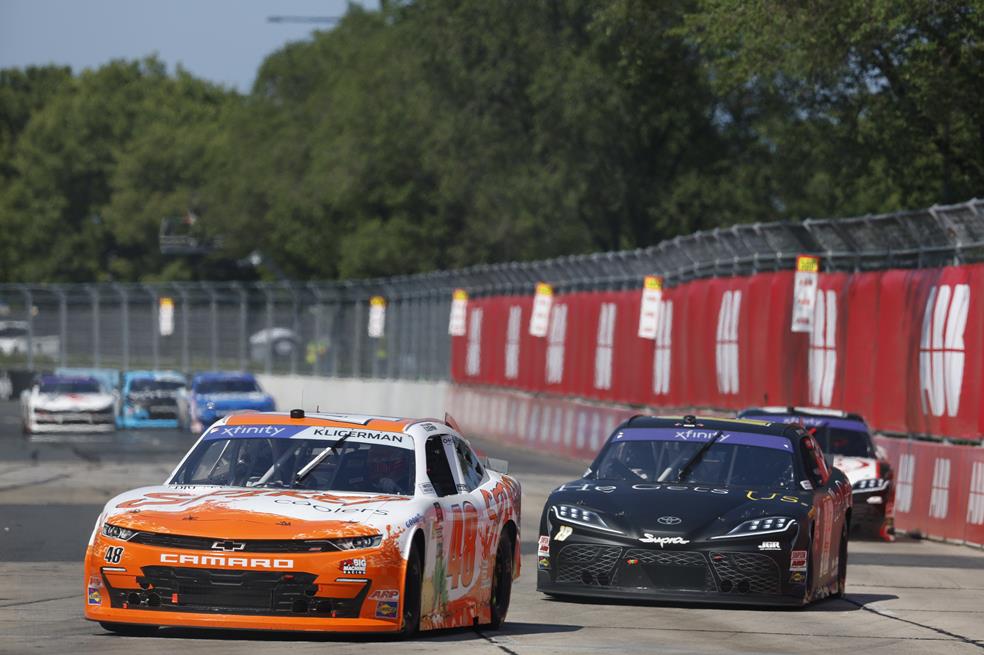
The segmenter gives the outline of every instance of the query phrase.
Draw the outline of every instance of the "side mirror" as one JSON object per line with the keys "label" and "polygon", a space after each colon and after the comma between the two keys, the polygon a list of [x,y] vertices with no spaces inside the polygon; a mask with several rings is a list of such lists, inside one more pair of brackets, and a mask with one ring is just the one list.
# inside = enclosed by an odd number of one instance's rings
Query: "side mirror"
{"label": "side mirror", "polygon": [[485,457],[483,463],[486,468],[506,475],[508,472],[509,464],[507,460],[489,457]]}

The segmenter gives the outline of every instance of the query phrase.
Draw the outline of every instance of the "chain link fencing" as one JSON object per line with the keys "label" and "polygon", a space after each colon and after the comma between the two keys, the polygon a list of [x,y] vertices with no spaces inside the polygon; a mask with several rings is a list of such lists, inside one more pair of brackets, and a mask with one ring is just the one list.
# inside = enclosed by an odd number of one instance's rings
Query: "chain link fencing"
{"label": "chain link fencing", "polygon": [[[819,254],[825,271],[850,271],[954,265],[984,261],[984,200],[973,200],[962,204],[873,216],[735,225],[675,238],[644,249],[570,256],[531,262],[514,262],[382,279],[337,282],[102,284],[0,284],[0,368],[48,369],[67,366],[84,367],[175,369],[186,372],[225,369],[357,378],[447,379],[450,365],[448,326],[452,290],[461,288],[472,294],[532,294],[535,283],[550,282],[557,291],[640,288],[645,275],[662,274],[668,286],[703,277],[741,275],[792,268],[797,254]],[[380,295],[387,301],[383,336],[368,337],[369,298]]]}

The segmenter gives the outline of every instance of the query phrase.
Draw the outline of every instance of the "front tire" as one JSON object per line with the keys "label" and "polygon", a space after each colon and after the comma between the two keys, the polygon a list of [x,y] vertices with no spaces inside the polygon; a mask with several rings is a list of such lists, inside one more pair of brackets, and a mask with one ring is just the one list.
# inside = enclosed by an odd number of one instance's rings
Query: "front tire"
{"label": "front tire", "polygon": [[128,636],[150,636],[156,634],[158,630],[158,626],[105,622],[100,622],[101,627],[108,631],[118,634]]}
{"label": "front tire", "polygon": [[504,530],[500,537],[494,566],[490,602],[490,612],[491,616],[488,628],[498,630],[504,622],[510,604],[513,575],[513,546],[509,534]]}
{"label": "front tire", "polygon": [[415,546],[411,551],[407,564],[403,590],[402,617],[402,626],[398,634],[403,638],[407,638],[413,635],[418,631],[420,622],[423,560],[420,548]]}

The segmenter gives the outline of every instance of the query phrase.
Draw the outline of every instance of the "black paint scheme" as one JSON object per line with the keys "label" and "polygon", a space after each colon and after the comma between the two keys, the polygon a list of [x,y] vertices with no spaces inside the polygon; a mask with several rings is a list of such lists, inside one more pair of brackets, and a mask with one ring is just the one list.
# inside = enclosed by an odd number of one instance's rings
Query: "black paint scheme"
{"label": "black paint scheme", "polygon": [[[634,417],[616,428],[583,478],[561,485],[550,494],[540,520],[537,589],[552,596],[646,599],[663,601],[785,605],[801,606],[820,598],[843,593],[846,578],[847,540],[852,502],[851,486],[842,472],[827,467],[816,441],[798,426],[766,422],[687,417],[683,418]],[[725,484],[708,484],[687,473],[681,482],[665,473],[648,480],[625,475],[602,475],[609,449],[620,447],[631,430],[671,428],[685,440],[688,434],[749,433],[788,438],[793,450],[785,481],[774,486],[748,485],[728,474]],[[724,459],[729,451],[717,442],[704,455]],[[748,536],[728,535],[741,525]]]}

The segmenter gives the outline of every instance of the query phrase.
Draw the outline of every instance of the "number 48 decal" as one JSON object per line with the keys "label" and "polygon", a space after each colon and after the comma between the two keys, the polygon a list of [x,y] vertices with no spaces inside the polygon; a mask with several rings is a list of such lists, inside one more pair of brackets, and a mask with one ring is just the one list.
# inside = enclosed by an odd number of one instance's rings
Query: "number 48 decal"
{"label": "number 48 decal", "polygon": [[469,587],[473,581],[476,554],[475,549],[477,533],[478,513],[474,505],[466,501],[460,506],[456,504],[451,507],[452,519],[452,534],[449,553],[448,570],[447,574],[451,579],[451,589],[457,589],[460,583],[462,587]]}
{"label": "number 48 decal", "polygon": [[105,561],[112,563],[119,563],[124,552],[124,547],[107,547],[105,555]]}

